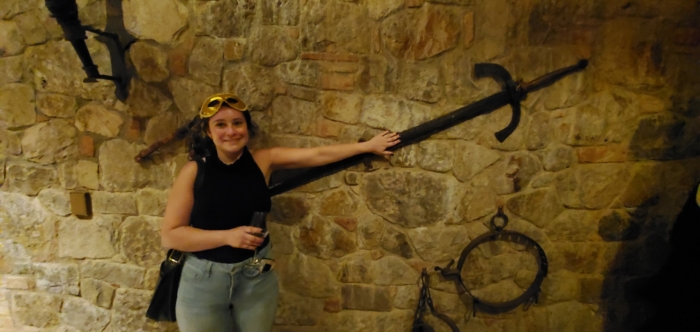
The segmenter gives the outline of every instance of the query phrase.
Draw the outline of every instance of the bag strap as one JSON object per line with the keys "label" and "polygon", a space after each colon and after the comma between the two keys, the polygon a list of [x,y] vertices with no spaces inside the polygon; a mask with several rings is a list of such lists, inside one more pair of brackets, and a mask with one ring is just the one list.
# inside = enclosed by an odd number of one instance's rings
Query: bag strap
{"label": "bag strap", "polygon": [[194,184],[193,190],[195,197],[199,188],[201,188],[203,184],[205,173],[206,158],[197,158],[195,160],[197,164],[197,171]]}

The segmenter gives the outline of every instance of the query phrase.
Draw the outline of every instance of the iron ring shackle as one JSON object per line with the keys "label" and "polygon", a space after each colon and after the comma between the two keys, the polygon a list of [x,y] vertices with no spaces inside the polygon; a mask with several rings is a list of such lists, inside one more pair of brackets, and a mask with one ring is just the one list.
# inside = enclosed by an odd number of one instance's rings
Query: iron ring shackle
{"label": "iron ring shackle", "polygon": [[[474,301],[474,313],[476,313],[477,305],[485,307],[497,312],[503,312],[508,311],[524,303],[536,298],[540,291],[541,284],[548,273],[548,261],[545,253],[542,247],[534,240],[523,233],[512,231],[492,231],[481,235],[473,240],[462,252],[458,261],[456,269],[450,271],[449,267],[454,263],[454,260],[448,264],[446,268],[435,267],[435,270],[440,272],[444,277],[456,276],[463,291],[470,295]],[[470,252],[478,246],[485,242],[504,241],[530,246],[535,248],[537,252],[535,256],[538,267],[538,271],[535,278],[529,287],[519,296],[515,299],[499,303],[483,300],[473,294],[464,283],[461,274],[467,257]]]}

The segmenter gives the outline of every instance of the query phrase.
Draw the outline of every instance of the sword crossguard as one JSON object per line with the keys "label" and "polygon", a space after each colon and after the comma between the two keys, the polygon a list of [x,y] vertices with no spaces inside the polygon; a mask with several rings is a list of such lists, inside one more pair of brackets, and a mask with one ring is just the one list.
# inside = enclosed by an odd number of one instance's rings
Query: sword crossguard
{"label": "sword crossguard", "polygon": [[494,134],[498,141],[502,143],[516,130],[519,124],[521,115],[520,101],[525,98],[525,93],[518,82],[514,82],[509,72],[503,67],[497,64],[489,63],[477,63],[475,66],[474,74],[476,78],[481,78],[488,77],[493,79],[500,85],[503,90],[507,91],[510,98],[509,103],[513,112],[510,123],[503,129]]}

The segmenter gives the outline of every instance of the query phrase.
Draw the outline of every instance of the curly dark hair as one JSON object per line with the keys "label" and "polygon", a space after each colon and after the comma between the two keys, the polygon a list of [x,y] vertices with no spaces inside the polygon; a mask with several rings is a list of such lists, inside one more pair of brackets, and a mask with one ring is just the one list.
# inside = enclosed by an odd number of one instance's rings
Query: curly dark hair
{"label": "curly dark hair", "polygon": [[[198,116],[196,116],[190,129],[187,138],[188,159],[193,160],[210,156],[216,153],[216,148],[211,138],[206,133],[208,129],[210,117],[203,119]],[[249,111],[242,111],[248,130],[249,138],[253,138],[257,135],[258,126],[253,122]]]}

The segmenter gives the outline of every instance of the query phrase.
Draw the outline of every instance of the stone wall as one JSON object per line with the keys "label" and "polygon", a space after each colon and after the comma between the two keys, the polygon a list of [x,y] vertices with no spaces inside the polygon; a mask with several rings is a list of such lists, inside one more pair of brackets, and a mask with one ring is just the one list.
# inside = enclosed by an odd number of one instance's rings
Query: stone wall
{"label": "stone wall", "polygon": [[[471,77],[475,62],[495,62],[525,81],[589,57],[589,68],[527,98],[520,127],[502,144],[492,135],[508,123],[510,112],[506,107],[398,151],[390,160],[376,160],[276,197],[270,225],[282,288],[275,331],[408,331],[418,296],[418,279],[421,267],[445,266],[470,240],[487,231],[488,220],[502,204],[511,220],[508,229],[520,231],[540,242],[549,257],[549,272],[538,305],[497,315],[472,314],[470,299],[458,296],[454,284],[432,277],[432,295],[438,309],[452,317],[464,331],[624,331],[642,323],[649,306],[625,297],[627,285],[658,270],[664,259],[669,231],[691,185],[699,180],[700,73],[700,32],[697,0],[604,0],[218,0],[79,0],[82,23],[102,28],[121,11],[107,10],[108,2],[122,6],[124,27],[138,39],[126,54],[133,74],[128,101],[117,101],[111,82],[85,83],[79,60],[40,0],[2,0],[0,10],[0,331],[175,331],[177,326],[150,322],[143,316],[163,257],[158,232],[169,186],[186,160],[182,143],[169,144],[141,164],[132,159],[141,149],[167,135],[193,117],[202,98],[217,91],[233,91],[248,102],[262,133],[253,146],[305,146],[356,141],[367,131],[402,130],[499,91],[496,83]],[[481,247],[468,262],[467,284],[482,298],[497,301],[515,298],[534,278],[534,258],[516,246],[497,244]],[[94,217],[80,220],[70,214],[68,193],[79,189],[92,193]],[[102,73],[111,73],[107,48],[91,37],[87,43]],[[447,327],[428,317],[443,332]]]}

